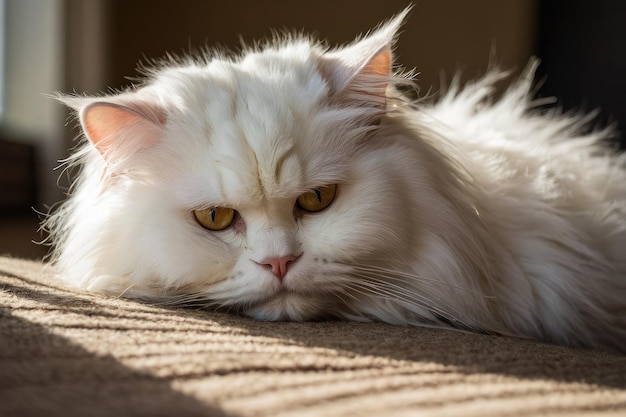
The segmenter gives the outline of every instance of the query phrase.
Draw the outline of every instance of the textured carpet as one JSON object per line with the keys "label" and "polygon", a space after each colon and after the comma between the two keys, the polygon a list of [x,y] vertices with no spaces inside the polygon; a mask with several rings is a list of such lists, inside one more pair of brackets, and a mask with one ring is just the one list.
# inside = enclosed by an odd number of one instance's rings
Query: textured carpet
{"label": "textured carpet", "polygon": [[626,415],[626,356],[542,344],[528,341],[434,330],[405,328],[373,323],[323,322],[309,323],[261,323],[244,318],[197,310],[174,310],[154,307],[135,302],[67,290],[53,278],[50,270],[40,263],[0,258],[0,416],[303,416],[533,416]]}

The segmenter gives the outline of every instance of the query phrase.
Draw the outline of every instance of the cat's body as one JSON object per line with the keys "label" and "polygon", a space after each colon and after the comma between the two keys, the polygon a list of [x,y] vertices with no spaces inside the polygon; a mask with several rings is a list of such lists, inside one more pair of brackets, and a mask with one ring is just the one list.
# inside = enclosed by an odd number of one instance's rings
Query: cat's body
{"label": "cat's body", "polygon": [[105,98],[66,97],[62,99],[76,109],[88,140],[73,159],[84,167],[70,199],[46,221],[56,247],[54,259],[67,281],[88,289],[171,304],[220,307],[268,320],[302,320],[327,317],[458,328],[536,338],[566,344],[626,351],[626,176],[624,161],[597,143],[610,135],[609,130],[583,134],[584,120],[534,110],[529,93],[533,68],[497,102],[489,103],[494,81],[503,77],[495,72],[460,90],[454,87],[434,103],[408,103],[393,86],[407,81],[391,76],[391,44],[402,16],[350,47],[330,51],[306,39],[286,40],[232,59],[214,57],[158,68],[144,87]]}

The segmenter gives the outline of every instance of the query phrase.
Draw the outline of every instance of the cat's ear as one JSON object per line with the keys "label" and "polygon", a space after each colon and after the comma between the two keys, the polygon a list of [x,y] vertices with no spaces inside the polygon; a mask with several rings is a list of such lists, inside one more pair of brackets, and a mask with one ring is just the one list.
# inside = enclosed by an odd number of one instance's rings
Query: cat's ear
{"label": "cat's ear", "polygon": [[156,104],[135,99],[123,99],[115,98],[111,100],[85,99],[73,97],[61,100],[77,111],[81,126],[87,138],[99,153],[109,162],[116,162],[129,157],[141,150],[152,146],[158,142],[162,134],[166,118],[164,109]]}
{"label": "cat's ear", "polygon": [[320,63],[320,71],[330,86],[331,96],[336,97],[343,96],[366,100],[374,107],[385,107],[386,103],[385,92],[391,76],[393,62],[392,49],[394,41],[399,29],[411,8],[409,7],[388,22],[362,39],[357,41],[349,46],[327,52],[322,57]]}

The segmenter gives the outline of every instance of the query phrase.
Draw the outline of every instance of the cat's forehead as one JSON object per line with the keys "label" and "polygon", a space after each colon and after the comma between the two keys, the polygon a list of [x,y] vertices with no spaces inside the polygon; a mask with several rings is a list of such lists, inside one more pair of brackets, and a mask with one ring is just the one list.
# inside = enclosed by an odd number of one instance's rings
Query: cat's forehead
{"label": "cat's forehead", "polygon": [[310,175],[314,167],[315,151],[309,142],[314,141],[315,131],[320,130],[314,117],[324,108],[324,99],[327,95],[327,87],[315,67],[311,51],[295,48],[288,52],[277,50],[251,53],[238,61],[214,60],[203,66],[191,66],[170,71],[163,76],[161,83],[169,84],[169,94],[177,95],[178,106],[181,110],[176,129],[184,132],[182,140],[195,142],[187,157],[196,160],[194,176],[213,177],[223,199],[230,198],[237,200],[291,195],[318,181]]}

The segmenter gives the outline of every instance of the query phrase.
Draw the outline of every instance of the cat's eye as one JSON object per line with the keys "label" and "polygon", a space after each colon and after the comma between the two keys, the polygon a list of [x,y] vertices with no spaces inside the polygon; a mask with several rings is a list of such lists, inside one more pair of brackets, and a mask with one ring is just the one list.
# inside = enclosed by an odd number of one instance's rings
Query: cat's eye
{"label": "cat's eye", "polygon": [[325,186],[316,188],[299,196],[296,202],[297,206],[303,210],[310,212],[318,212],[327,208],[333,201],[335,197],[337,188],[336,184],[332,184]]}
{"label": "cat's eye", "polygon": [[236,213],[234,209],[223,207],[212,207],[207,209],[193,210],[193,214],[197,222],[203,227],[212,231],[220,231],[225,229],[232,225],[236,217]]}

